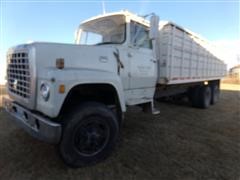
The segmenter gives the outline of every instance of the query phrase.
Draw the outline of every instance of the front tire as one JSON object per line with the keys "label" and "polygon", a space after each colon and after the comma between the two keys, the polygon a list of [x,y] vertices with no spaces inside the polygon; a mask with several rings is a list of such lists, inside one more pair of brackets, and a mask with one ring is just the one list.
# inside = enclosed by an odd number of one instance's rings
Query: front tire
{"label": "front tire", "polygon": [[61,141],[59,145],[59,149],[60,155],[66,164],[72,167],[78,167],[90,165],[97,163],[103,160],[110,155],[116,143],[118,137],[119,131],[119,127],[117,119],[112,111],[103,104],[94,102],[90,102],[82,104],[73,111],[65,120],[63,127],[63,132]]}

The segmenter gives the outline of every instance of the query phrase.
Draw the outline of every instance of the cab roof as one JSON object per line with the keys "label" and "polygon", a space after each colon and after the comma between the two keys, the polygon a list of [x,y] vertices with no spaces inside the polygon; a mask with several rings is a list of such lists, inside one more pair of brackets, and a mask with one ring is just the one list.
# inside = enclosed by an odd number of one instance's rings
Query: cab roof
{"label": "cab roof", "polygon": [[[79,26],[79,29],[82,24],[101,18],[117,15],[122,15],[127,17],[128,16],[132,19],[138,22],[140,22],[145,25],[145,26],[150,27],[150,23],[149,20],[145,19],[144,17],[137,14],[132,13],[127,10],[121,10],[121,11],[109,13],[101,14],[90,18],[82,22]],[[200,35],[180,26],[175,23],[171,21],[161,20],[159,23],[159,29],[162,29],[164,26],[169,25],[175,26],[175,27],[184,31],[199,39],[200,39],[205,42],[208,42],[208,40],[207,40]]]}
{"label": "cab roof", "polygon": [[149,26],[149,21],[138,15],[130,12],[126,10],[122,10],[117,12],[107,13],[103,14],[92,17],[82,22],[82,23],[79,25],[84,24],[91,21],[106,17],[118,15],[122,15],[127,17],[128,16],[132,18],[130,19],[133,19],[144,24],[145,25]]}

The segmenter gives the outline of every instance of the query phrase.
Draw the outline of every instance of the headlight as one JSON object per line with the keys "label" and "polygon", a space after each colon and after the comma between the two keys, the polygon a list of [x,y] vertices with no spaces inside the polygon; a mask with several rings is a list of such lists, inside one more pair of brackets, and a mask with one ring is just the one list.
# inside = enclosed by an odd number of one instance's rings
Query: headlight
{"label": "headlight", "polygon": [[40,87],[40,93],[44,100],[47,101],[49,99],[50,93],[50,88],[48,84],[44,83],[42,83]]}

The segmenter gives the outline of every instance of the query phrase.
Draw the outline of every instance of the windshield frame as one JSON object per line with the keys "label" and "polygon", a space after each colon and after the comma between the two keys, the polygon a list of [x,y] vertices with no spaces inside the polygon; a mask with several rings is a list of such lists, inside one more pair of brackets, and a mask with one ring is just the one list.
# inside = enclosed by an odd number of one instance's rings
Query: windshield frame
{"label": "windshield frame", "polygon": [[[82,45],[93,46],[107,45],[116,44],[124,44],[126,42],[127,38],[127,29],[128,31],[127,24],[126,19],[127,19],[125,15],[121,14],[119,14],[119,15],[123,16],[124,20],[122,25],[124,26],[123,29],[124,33],[123,31],[123,37],[121,42],[113,42],[115,41],[111,42],[112,41],[101,42],[94,44],[83,44],[79,43],[81,42],[81,36],[83,32],[87,33],[90,32],[91,34],[91,31],[85,31],[84,28],[83,29],[85,23],[88,23],[86,22],[85,22],[79,26],[79,27],[76,33],[76,41],[75,39],[76,44]],[[94,20],[98,20],[102,19],[107,18],[107,15],[106,17],[102,17],[98,19],[96,19]],[[109,17],[111,16],[108,16],[108,18]]]}

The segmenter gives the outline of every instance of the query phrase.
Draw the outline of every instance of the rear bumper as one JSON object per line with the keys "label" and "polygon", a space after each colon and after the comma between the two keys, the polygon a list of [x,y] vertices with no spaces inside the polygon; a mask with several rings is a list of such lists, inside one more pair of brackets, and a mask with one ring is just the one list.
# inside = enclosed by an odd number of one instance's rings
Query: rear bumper
{"label": "rear bumper", "polygon": [[12,100],[9,98],[5,98],[4,96],[3,101],[3,105],[6,111],[12,116],[11,120],[12,120],[31,135],[32,136],[40,140],[50,143],[55,144],[59,142],[60,141],[62,129],[61,124],[53,122],[46,118],[31,112],[25,108],[17,104]]}

